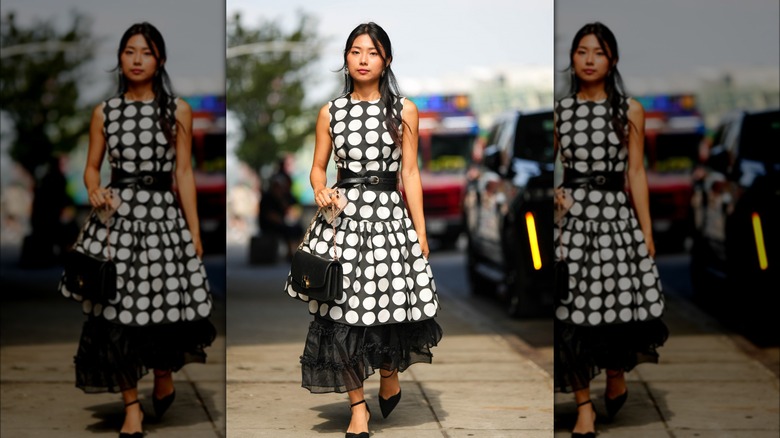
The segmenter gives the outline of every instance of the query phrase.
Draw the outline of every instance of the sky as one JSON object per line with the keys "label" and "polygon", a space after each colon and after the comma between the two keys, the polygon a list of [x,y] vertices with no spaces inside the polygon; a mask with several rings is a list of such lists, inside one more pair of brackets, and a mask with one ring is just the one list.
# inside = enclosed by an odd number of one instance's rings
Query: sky
{"label": "sky", "polygon": [[348,34],[359,24],[372,20],[383,27],[391,39],[394,53],[393,67],[403,94],[407,90],[414,91],[452,76],[491,76],[500,69],[530,70],[551,69],[553,62],[553,15],[552,0],[398,0],[391,2],[374,2],[347,0],[320,2],[301,0],[229,0],[227,8],[228,17],[240,11],[243,26],[256,26],[263,20],[276,20],[288,29],[295,25],[296,11],[304,11],[318,18],[317,32],[326,42],[320,63],[316,66],[314,93],[317,99],[326,100],[340,81],[339,75],[331,72],[342,66],[343,48]]}
{"label": "sky", "polygon": [[55,20],[64,31],[71,22],[71,11],[76,10],[91,17],[91,31],[99,42],[95,60],[87,71],[92,87],[84,87],[83,100],[99,102],[115,85],[113,73],[108,72],[116,65],[116,53],[122,33],[134,23],[148,21],[160,30],[165,40],[168,54],[167,68],[175,91],[182,95],[201,93],[224,93],[225,1],[203,0],[136,0],[132,1],[102,0],[2,0],[2,15],[14,12],[18,25],[28,25],[40,20]]}
{"label": "sky", "polygon": [[697,77],[711,77],[725,70],[736,71],[759,71],[773,70],[770,83],[778,84],[777,73],[780,62],[780,3],[776,0],[663,0],[641,1],[607,0],[555,0],[556,71],[568,65],[568,53],[572,38],[584,24],[599,20],[613,31],[618,42],[620,55],[619,67],[628,88],[650,82],[661,84]]}

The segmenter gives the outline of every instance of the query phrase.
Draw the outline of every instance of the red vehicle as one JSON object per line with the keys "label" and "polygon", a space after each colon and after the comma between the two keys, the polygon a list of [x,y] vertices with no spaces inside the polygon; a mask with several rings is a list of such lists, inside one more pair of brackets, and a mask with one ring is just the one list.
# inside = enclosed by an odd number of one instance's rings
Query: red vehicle
{"label": "red vehicle", "polygon": [[183,97],[192,106],[193,118],[192,154],[202,241],[206,253],[225,253],[226,219],[226,111],[225,97],[221,95],[197,95]]}
{"label": "red vehicle", "polygon": [[418,108],[419,118],[419,135],[418,158],[421,175],[427,235],[438,240],[446,247],[453,246],[464,227],[462,201],[466,183],[466,172],[471,159],[473,144],[479,132],[477,120],[470,107],[468,96],[462,95],[453,95],[447,96],[431,95],[410,97]]}
{"label": "red vehicle", "polygon": [[695,97],[691,95],[654,95],[635,97],[645,109],[645,149],[650,209],[656,246],[659,251],[682,251],[690,237],[693,227],[691,208],[691,198],[693,191],[693,171],[698,162],[698,152],[705,130],[703,118],[696,108]]}

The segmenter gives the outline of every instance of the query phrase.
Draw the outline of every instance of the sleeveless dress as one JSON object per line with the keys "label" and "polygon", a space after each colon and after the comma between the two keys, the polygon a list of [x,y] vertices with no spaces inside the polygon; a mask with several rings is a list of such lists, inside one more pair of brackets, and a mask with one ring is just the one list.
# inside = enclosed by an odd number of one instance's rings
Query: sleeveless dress
{"label": "sleeveless dress", "polygon": [[[64,297],[79,301],[88,318],[84,325],[76,358],[76,386],[87,392],[117,392],[135,387],[138,380],[151,368],[176,371],[188,362],[205,362],[204,347],[210,345],[217,333],[208,318],[212,310],[212,298],[206,272],[201,261],[197,256],[190,232],[173,190],[149,190],[135,186],[116,187],[122,202],[106,226],[94,214],[87,219],[81,238],[73,247],[77,251],[113,258],[117,272],[117,298],[104,303],[96,303],[69,291],[64,281],[60,281],[59,290]],[[159,125],[160,109],[156,101],[129,101],[122,97],[115,97],[103,102],[104,132],[110,168],[132,173],[144,171],[173,172],[175,165],[175,146],[169,144]],[[175,113],[178,98],[172,98],[166,111]]]}
{"label": "sleeveless dress", "polygon": [[[641,229],[629,196],[625,191],[609,191],[584,186],[564,189],[574,202],[554,232],[556,259],[566,262],[569,271],[567,296],[559,298],[555,306],[556,373],[555,378],[556,390],[567,392],[584,388],[603,369],[622,369],[628,371],[641,362],[658,362],[656,348],[664,344],[669,332],[661,319],[665,304],[657,268],[647,249]],[[582,173],[599,172],[623,172],[627,171],[628,147],[622,144],[612,126],[612,108],[606,101],[584,101],[570,95],[555,104],[555,112],[562,167]],[[622,98],[617,115],[628,127],[628,98]]]}
{"label": "sleeveless dress", "polygon": [[[430,348],[437,345],[442,335],[441,329],[433,318],[437,315],[439,305],[434,278],[427,260],[423,255],[414,227],[400,191],[374,191],[369,184],[346,187],[347,206],[334,222],[336,230],[336,252],[343,267],[343,294],[332,302],[319,302],[294,292],[289,274],[284,288],[289,296],[306,302],[313,317],[301,362],[304,387],[313,392],[344,392],[356,389],[378,368],[403,371],[415,362],[431,362]],[[363,174],[367,171],[398,172],[401,167],[401,147],[394,144],[386,125],[386,108],[382,101],[357,101],[346,95],[328,102],[335,167]],[[333,257],[333,227],[319,217],[302,249],[326,257]],[[395,98],[391,111],[398,116],[402,113],[405,98]]]}

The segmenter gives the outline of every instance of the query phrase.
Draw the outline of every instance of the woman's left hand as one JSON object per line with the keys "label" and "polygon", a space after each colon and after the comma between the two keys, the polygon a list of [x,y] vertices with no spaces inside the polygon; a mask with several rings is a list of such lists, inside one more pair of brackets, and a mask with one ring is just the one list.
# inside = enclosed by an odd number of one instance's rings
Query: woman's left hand
{"label": "woman's left hand", "polygon": [[199,258],[202,258],[203,253],[203,249],[201,239],[199,235],[193,235],[192,238],[193,244],[195,248],[196,254]]}
{"label": "woman's left hand", "polygon": [[645,243],[650,257],[654,258],[656,252],[652,235],[645,234]]}
{"label": "woman's left hand", "polygon": [[427,260],[429,256],[429,248],[427,238],[427,236],[423,235],[418,235],[418,239],[422,253],[422,254],[425,258]]}

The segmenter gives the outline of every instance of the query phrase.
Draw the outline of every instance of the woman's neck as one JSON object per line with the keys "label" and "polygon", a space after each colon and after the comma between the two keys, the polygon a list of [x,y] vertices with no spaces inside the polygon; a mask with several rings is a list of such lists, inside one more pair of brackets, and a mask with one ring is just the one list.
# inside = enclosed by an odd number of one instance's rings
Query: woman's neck
{"label": "woman's neck", "polygon": [[354,84],[353,89],[351,95],[352,99],[364,101],[373,101],[381,98],[381,94],[379,90],[378,83],[374,83],[362,85],[358,84]]}
{"label": "woman's neck", "polygon": [[596,83],[580,83],[579,89],[577,92],[577,97],[583,100],[596,101],[603,100],[607,98],[607,96],[603,82],[598,82]]}
{"label": "woman's neck", "polygon": [[146,101],[153,100],[155,97],[151,83],[145,83],[143,84],[129,84],[124,94],[127,99],[133,101]]}

